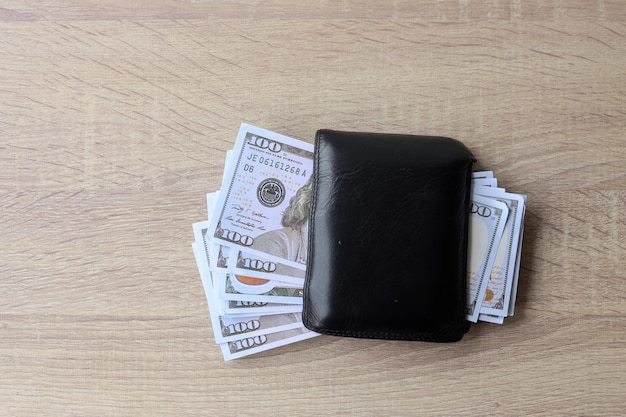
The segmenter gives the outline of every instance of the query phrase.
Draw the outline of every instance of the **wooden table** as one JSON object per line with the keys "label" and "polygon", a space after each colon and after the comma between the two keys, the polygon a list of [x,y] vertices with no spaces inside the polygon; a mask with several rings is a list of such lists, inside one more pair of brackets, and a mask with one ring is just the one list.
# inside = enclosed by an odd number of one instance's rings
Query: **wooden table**
{"label": "wooden table", "polygon": [[[107,0],[96,2],[35,0],[28,2],[7,0],[0,7],[0,416],[189,416],[263,415],[267,416],[426,415],[624,415],[626,408],[626,300],[624,289],[626,270],[626,25],[626,5],[620,1],[367,1],[325,2],[135,1]],[[529,195],[517,313],[502,326],[478,323],[458,345],[319,337],[252,357],[225,363],[213,338],[206,301],[191,249],[192,223],[206,218],[205,193],[219,187],[226,150],[232,147],[241,121],[312,142],[317,128],[443,135],[461,139],[479,158],[478,169],[491,169],[508,190]]]}

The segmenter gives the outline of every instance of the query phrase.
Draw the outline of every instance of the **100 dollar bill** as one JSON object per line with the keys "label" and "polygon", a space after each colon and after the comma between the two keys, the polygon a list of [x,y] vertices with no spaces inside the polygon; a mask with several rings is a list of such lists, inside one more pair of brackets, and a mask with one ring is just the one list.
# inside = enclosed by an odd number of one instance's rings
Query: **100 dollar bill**
{"label": "100 dollar bill", "polygon": [[311,194],[311,179],[313,163],[313,146],[314,145],[242,123],[232,155],[228,164],[216,206],[210,224],[211,239],[232,247],[237,247],[246,252],[260,256],[265,259],[276,260],[290,266],[303,269],[306,265],[308,234],[308,218]]}
{"label": "100 dollar bill", "polygon": [[508,214],[508,207],[503,203],[476,195],[472,196],[469,223],[468,258],[468,275],[467,321],[477,322],[480,311],[481,304],[485,294],[487,285]]}
{"label": "100 dollar bill", "polygon": [[229,300],[221,300],[221,310],[224,314],[233,315],[266,315],[288,313],[302,313],[302,305],[298,304],[277,303],[273,303],[253,301]]}
{"label": "100 dollar bill", "polygon": [[246,337],[241,339],[226,343],[220,344],[222,350],[223,356],[225,360],[230,360],[239,358],[282,346],[311,338],[320,335],[303,327],[296,328],[269,334],[250,337]]}
{"label": "100 dollar bill", "polygon": [[[289,284],[270,281],[260,285],[247,283],[245,279],[250,277],[242,277],[227,273],[221,273],[213,272],[213,281],[216,289],[216,293],[220,299],[225,300],[253,301],[264,302],[294,304],[302,304],[303,300],[303,291],[302,287],[289,286]],[[261,293],[256,293],[256,291],[265,291]]]}
{"label": "100 dollar bill", "polygon": [[233,248],[232,254],[229,258],[228,266],[231,272],[236,275],[251,276],[263,279],[278,281],[303,286],[305,275],[305,270],[289,266],[282,263],[269,260],[251,253],[246,252],[237,248]]}

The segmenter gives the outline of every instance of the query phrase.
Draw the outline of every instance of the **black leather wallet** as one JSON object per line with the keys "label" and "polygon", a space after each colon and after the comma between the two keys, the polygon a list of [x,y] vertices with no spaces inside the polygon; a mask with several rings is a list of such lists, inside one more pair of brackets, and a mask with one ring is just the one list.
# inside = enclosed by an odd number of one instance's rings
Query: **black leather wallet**
{"label": "black leather wallet", "polygon": [[467,247],[471,172],[474,159],[470,151],[459,141],[442,137],[346,132],[319,130],[316,136],[312,203],[309,224],[307,271],[304,289],[303,322],[306,327],[318,333],[341,336],[447,342],[459,341],[468,328],[465,316]]}

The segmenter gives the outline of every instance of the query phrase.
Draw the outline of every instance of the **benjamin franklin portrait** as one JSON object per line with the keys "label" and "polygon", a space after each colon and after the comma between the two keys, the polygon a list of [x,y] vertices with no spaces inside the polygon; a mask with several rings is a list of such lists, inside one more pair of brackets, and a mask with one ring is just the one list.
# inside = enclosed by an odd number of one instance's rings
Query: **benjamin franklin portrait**
{"label": "benjamin franklin portrait", "polygon": [[282,228],[269,231],[255,238],[252,248],[288,260],[304,264],[307,258],[308,222],[310,210],[312,185],[312,177],[310,177],[306,184],[302,186],[290,200],[288,207],[284,211],[281,222]]}

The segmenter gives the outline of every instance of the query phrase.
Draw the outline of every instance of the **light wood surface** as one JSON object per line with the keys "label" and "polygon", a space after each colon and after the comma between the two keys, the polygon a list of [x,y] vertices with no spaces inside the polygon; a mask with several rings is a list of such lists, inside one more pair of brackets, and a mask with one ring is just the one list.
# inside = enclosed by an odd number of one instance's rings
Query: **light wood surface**
{"label": "light wood surface", "polygon": [[[626,213],[626,4],[618,0],[475,1],[471,0],[302,2],[287,0],[270,1],[7,1],[0,6],[0,416],[209,416],[558,415],[623,415],[626,411]],[[502,326],[478,323],[458,345],[320,337],[226,364],[214,342],[205,298],[191,250],[191,223],[205,219],[205,193],[218,188],[226,150],[231,148],[242,121],[312,142],[317,128],[443,135],[463,140],[480,160],[477,168],[492,169],[507,190],[529,194],[517,313]]]}

